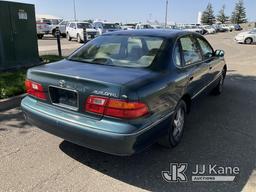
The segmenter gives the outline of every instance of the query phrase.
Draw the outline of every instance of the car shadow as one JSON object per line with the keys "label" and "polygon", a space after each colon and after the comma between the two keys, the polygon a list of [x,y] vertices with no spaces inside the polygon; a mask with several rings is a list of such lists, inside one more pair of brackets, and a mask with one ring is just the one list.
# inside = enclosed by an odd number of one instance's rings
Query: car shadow
{"label": "car shadow", "polygon": [[[224,92],[221,96],[203,95],[196,99],[193,104],[191,112],[186,123],[186,128],[182,142],[175,149],[166,149],[156,144],[141,153],[126,157],[113,156],[78,146],[63,140],[59,147],[67,155],[85,165],[108,176],[131,185],[144,189],[152,191],[241,191],[248,181],[251,174],[255,168],[256,154],[256,120],[255,116],[256,108],[255,98],[256,92],[256,77],[250,76],[232,75],[228,74],[224,88]],[[240,172],[236,177],[234,182],[191,182],[191,176],[196,164],[213,165],[235,167],[239,167]],[[186,171],[188,181],[183,183],[167,182],[163,180],[161,172],[170,170],[169,163],[188,163],[188,168]]]}
{"label": "car shadow", "polygon": [[0,132],[7,131],[13,129],[20,129],[19,133],[23,134],[28,132],[28,129],[31,128],[31,125],[27,123],[24,119],[24,117],[21,110],[18,107],[17,109],[13,109],[8,111],[7,113],[3,112],[1,112],[0,117]]}

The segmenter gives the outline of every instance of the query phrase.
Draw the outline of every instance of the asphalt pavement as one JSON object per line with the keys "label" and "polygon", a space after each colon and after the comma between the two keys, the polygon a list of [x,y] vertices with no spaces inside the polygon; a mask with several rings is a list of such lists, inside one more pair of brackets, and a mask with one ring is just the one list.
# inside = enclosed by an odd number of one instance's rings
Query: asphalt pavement
{"label": "asphalt pavement", "polygon": [[[224,191],[237,191],[256,192],[256,104],[254,100],[256,96],[256,45],[244,45],[236,44],[233,40],[235,32],[205,36],[213,45],[215,49],[219,48],[225,50],[228,67],[228,71],[223,93],[220,97],[207,94],[202,95],[194,101],[191,112],[187,120],[184,137],[180,145],[173,149],[166,149],[156,144],[143,152],[129,157],[119,157],[110,155],[84,148],[62,140],[26,123],[19,108],[0,113],[0,191],[123,191],[141,191],[145,190],[154,191],[204,191],[209,192]],[[190,180],[182,183],[166,182],[162,177],[161,172],[170,170],[170,163],[188,163],[188,168],[186,172],[189,179],[196,164],[226,166],[239,168],[239,173],[233,182],[194,182]]]}

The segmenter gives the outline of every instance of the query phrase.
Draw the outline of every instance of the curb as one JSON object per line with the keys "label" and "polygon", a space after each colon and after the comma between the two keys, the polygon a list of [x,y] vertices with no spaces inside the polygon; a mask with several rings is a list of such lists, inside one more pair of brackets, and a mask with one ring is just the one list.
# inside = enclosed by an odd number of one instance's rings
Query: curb
{"label": "curb", "polygon": [[3,111],[15,108],[20,106],[21,101],[26,95],[27,94],[23,94],[21,95],[12,97],[5,99],[0,100],[0,112]]}

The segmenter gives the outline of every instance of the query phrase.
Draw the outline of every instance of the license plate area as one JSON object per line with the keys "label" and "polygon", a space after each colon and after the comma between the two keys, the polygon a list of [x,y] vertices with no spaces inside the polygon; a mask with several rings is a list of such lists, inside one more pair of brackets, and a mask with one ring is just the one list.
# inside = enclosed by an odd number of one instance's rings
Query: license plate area
{"label": "license plate area", "polygon": [[77,111],[78,109],[78,95],[77,91],[63,88],[51,86],[49,86],[49,93],[52,104],[65,108]]}

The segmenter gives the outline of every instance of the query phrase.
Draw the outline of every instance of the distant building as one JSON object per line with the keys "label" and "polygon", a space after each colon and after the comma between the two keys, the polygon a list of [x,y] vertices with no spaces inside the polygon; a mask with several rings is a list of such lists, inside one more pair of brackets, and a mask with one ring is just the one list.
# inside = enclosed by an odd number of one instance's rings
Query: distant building
{"label": "distant building", "polygon": [[197,24],[201,24],[200,25],[202,24],[201,19],[202,21],[202,12],[198,12]]}

